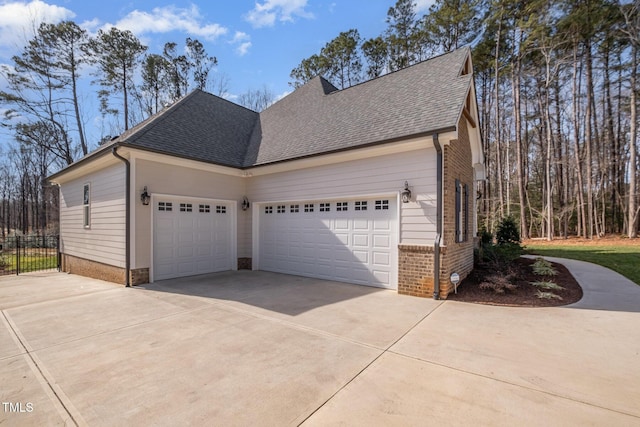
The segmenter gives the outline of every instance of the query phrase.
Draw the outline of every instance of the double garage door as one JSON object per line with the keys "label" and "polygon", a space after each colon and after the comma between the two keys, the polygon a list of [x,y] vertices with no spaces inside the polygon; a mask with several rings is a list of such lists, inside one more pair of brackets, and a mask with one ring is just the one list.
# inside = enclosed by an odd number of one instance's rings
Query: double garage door
{"label": "double garage door", "polygon": [[[395,198],[360,198],[356,199],[290,202],[257,205],[257,243],[254,247],[254,267],[263,270],[386,288],[396,288],[397,242],[397,204]],[[228,270],[232,270],[236,261],[235,242],[235,211],[230,202],[193,200],[184,198],[158,198],[153,202],[153,281]]]}
{"label": "double garage door", "polygon": [[153,279],[157,280],[230,270],[235,262],[232,242],[234,230],[233,212],[229,202],[203,201],[173,198],[159,198],[154,200],[153,249]]}
{"label": "double garage door", "polygon": [[259,206],[259,240],[258,269],[387,288],[396,288],[397,230],[397,206],[395,198],[361,198],[349,200],[331,200],[265,204]]}

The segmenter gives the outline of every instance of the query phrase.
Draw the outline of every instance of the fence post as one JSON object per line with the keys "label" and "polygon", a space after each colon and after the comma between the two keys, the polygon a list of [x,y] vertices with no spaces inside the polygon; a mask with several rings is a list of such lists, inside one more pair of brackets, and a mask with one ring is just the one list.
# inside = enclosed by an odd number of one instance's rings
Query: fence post
{"label": "fence post", "polygon": [[59,233],[56,237],[56,241],[57,259],[57,267],[59,273],[61,270],[61,260],[60,241],[60,236]]}
{"label": "fence post", "polygon": [[16,275],[19,275],[20,269],[20,237],[16,235]]}

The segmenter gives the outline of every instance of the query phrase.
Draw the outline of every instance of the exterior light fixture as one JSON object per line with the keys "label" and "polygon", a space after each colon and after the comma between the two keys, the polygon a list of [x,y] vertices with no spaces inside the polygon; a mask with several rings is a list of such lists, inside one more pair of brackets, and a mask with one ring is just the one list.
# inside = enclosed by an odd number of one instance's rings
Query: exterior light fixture
{"label": "exterior light fixture", "polygon": [[245,211],[250,208],[250,203],[247,197],[245,196],[243,199],[242,204],[241,206],[243,211]]}
{"label": "exterior light fixture", "polygon": [[405,181],[404,188],[401,193],[401,198],[403,203],[409,203],[409,202],[411,198],[411,192],[409,189],[408,183],[409,182]]}
{"label": "exterior light fixture", "polygon": [[145,186],[142,193],[140,198],[143,205],[149,205],[150,199],[150,195],[147,190],[147,187]]}

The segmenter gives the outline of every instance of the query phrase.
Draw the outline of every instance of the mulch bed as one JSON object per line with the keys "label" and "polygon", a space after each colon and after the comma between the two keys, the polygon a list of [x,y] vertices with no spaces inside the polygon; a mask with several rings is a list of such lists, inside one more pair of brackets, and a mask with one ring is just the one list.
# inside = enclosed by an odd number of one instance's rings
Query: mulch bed
{"label": "mulch bed", "polygon": [[457,294],[452,293],[446,298],[449,300],[491,305],[533,307],[549,307],[566,305],[579,301],[583,295],[582,289],[570,272],[562,264],[551,263],[558,272],[557,276],[552,276],[552,281],[566,289],[552,291],[563,299],[541,299],[536,296],[538,288],[529,283],[544,280],[541,276],[535,274],[531,267],[535,260],[526,258],[520,258],[515,261],[513,266],[516,276],[512,281],[517,287],[512,290],[507,290],[503,293],[497,293],[490,289],[481,289],[479,285],[487,274],[492,273],[489,266],[477,266],[471,274],[458,285]]}

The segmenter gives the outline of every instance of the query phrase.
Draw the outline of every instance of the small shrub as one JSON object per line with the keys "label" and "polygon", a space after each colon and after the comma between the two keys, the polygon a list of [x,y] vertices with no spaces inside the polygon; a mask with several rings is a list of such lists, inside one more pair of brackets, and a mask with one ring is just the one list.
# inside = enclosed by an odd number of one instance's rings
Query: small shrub
{"label": "small shrub", "polygon": [[521,239],[520,234],[519,227],[515,220],[512,216],[508,216],[503,218],[500,222],[497,227],[496,236],[496,241],[498,245],[509,244],[520,246]]}
{"label": "small shrub", "polygon": [[493,274],[485,277],[483,281],[479,284],[479,288],[483,290],[490,290],[494,292],[499,294],[503,294],[507,291],[513,291],[518,287],[510,282],[511,275]]}
{"label": "small shrub", "polygon": [[541,257],[538,257],[532,266],[532,268],[535,274],[543,276],[554,276],[558,274],[557,270],[554,268],[550,262]]}
{"label": "small shrub", "polygon": [[534,282],[529,282],[535,287],[547,290],[564,290],[565,288],[553,282],[549,281],[538,281]]}
{"label": "small shrub", "polygon": [[545,292],[538,290],[536,294],[536,296],[540,299],[556,299],[563,300],[561,299],[563,298],[558,295],[551,292]]}
{"label": "small shrub", "polygon": [[490,245],[493,243],[493,234],[488,231],[485,226],[482,226],[482,227],[478,234],[480,239],[480,242],[481,246],[485,246]]}

